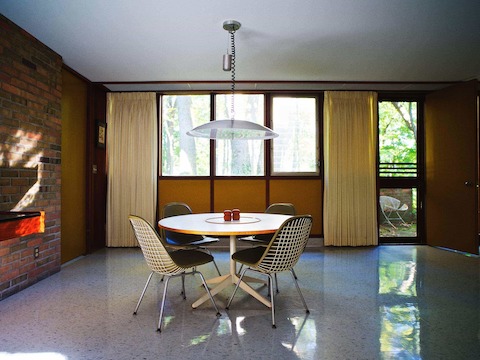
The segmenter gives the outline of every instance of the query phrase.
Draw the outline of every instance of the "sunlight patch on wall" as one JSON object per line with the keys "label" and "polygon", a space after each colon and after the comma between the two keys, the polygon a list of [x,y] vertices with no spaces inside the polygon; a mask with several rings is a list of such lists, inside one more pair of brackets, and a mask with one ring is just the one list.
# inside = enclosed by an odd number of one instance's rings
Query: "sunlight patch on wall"
{"label": "sunlight patch on wall", "polygon": [[[39,141],[43,139],[42,133],[18,129],[13,136],[5,134],[6,138],[0,144],[0,165],[8,169],[18,170],[17,175],[12,175],[10,188],[19,187],[18,193],[11,192],[12,198],[12,205],[15,204],[11,210],[14,211],[20,211],[28,208],[32,206],[40,191],[40,186],[41,172],[39,168],[41,160],[44,154],[43,150],[38,150]],[[37,170],[35,174],[30,174],[28,170],[25,173],[24,169]],[[27,189],[28,185],[32,187]],[[20,196],[21,200],[17,201]]]}
{"label": "sunlight patch on wall", "polygon": [[20,211],[27,208],[33,204],[37,194],[39,193],[40,185],[40,180],[38,180],[27,192],[23,197],[16,205],[12,210],[13,211]]}

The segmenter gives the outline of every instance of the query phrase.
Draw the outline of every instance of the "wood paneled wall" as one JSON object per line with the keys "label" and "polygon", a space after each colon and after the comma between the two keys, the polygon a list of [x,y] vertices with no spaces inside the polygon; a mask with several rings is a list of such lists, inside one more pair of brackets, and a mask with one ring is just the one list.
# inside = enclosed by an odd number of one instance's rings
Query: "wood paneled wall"
{"label": "wood paneled wall", "polygon": [[62,73],[63,84],[62,101],[62,184],[61,197],[62,211],[61,215],[62,223],[61,258],[63,263],[85,254],[86,250],[86,211],[85,207],[86,191],[86,155],[87,101],[87,94],[88,84],[63,68]]}
{"label": "wood paneled wall", "polygon": [[225,209],[239,208],[243,212],[263,212],[269,204],[277,202],[289,202],[294,204],[298,214],[311,214],[314,220],[312,231],[312,236],[323,236],[323,181],[319,179],[237,179],[233,178],[221,179],[166,179],[162,177],[159,181],[158,204],[158,213],[160,218],[163,206],[168,202],[179,201],[189,204],[194,213],[205,212],[221,212]]}

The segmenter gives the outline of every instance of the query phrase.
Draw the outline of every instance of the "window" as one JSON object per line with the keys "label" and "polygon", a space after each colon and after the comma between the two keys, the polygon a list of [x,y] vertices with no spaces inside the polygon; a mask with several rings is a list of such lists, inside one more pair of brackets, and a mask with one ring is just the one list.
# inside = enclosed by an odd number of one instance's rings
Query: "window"
{"label": "window", "polygon": [[[221,94],[189,95],[161,95],[161,176],[231,176],[259,177],[267,175],[265,146],[268,142],[257,140],[216,140],[211,143],[209,139],[192,137],[186,134],[189,130],[214,119],[219,120],[232,118],[232,94]],[[319,174],[319,148],[318,101],[316,96],[273,96],[270,105],[271,121],[270,126],[281,136],[271,141],[272,146],[269,153],[271,168],[269,172],[273,175],[308,176]],[[234,94],[234,119],[246,120],[267,126],[265,111],[265,94]],[[213,108],[214,115],[210,114]]]}
{"label": "window", "polygon": [[[216,176],[263,176],[265,173],[264,156],[264,141],[254,140],[216,140],[215,156],[216,172]],[[264,94],[234,94],[234,118],[240,120],[246,120],[264,125]],[[216,114],[215,118],[219,120],[231,118],[231,94],[220,94],[215,96],[216,106]]]}
{"label": "window", "polygon": [[392,238],[405,237],[417,237],[417,196],[417,188],[413,187],[410,188],[406,187],[404,188],[380,188],[379,205],[378,209],[379,213],[379,232],[381,237],[388,237]]}
{"label": "window", "polygon": [[417,176],[417,102],[401,102],[383,101],[379,103],[379,144],[380,166],[380,176],[385,177],[413,177]]}
{"label": "window", "polygon": [[419,107],[419,101],[399,101],[385,100],[378,103],[378,146],[379,162],[378,168],[379,190],[378,208],[379,232],[381,242],[418,242],[421,230],[418,219],[422,219],[421,204],[423,186],[422,181],[421,161],[423,154],[418,144],[422,137],[418,131]]}
{"label": "window", "polygon": [[273,140],[272,169],[272,175],[319,175],[319,145],[317,123],[317,99],[312,97],[285,97],[275,96],[272,102],[272,129],[281,135]]}
{"label": "window", "polygon": [[163,176],[208,176],[210,172],[210,145],[208,139],[196,138],[187,135],[186,133],[194,127],[210,121],[210,95],[165,95],[162,97],[161,146],[161,172]]}

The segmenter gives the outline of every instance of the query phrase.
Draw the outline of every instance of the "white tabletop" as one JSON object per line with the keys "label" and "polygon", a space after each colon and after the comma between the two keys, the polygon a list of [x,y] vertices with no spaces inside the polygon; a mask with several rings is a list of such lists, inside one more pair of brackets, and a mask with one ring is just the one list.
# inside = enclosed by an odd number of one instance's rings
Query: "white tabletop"
{"label": "white tabletop", "polygon": [[192,214],[176,216],[161,219],[158,224],[161,228],[168,230],[191,234],[205,234],[217,236],[247,235],[273,233],[282,225],[284,221],[292,216],[287,215],[260,213],[240,213],[240,220],[234,221],[223,221],[223,213],[200,213],[198,214]]}
{"label": "white tabletop", "polygon": [[[158,223],[159,227],[167,230],[199,235],[226,236],[230,236],[230,254],[233,255],[236,251],[236,236],[273,233],[277,231],[284,222],[292,216],[286,215],[262,213],[240,213],[240,220],[234,221],[223,221],[223,213],[200,213],[198,214],[193,214],[174,216],[161,219]],[[236,273],[236,265],[234,260],[230,256],[230,269],[229,274],[210,279],[206,282],[217,284],[211,290],[212,297],[227,286],[232,285],[237,283],[239,279]],[[254,289],[248,285],[245,281],[240,281],[239,286],[267,306],[272,306],[269,300],[265,298]],[[195,308],[209,299],[208,294],[205,294],[193,303],[191,307]]]}

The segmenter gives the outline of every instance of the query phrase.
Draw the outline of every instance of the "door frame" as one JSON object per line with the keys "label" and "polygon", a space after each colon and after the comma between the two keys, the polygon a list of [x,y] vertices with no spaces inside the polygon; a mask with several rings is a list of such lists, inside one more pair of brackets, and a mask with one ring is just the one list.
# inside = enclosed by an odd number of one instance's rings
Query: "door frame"
{"label": "door frame", "polygon": [[[425,184],[425,143],[424,120],[424,94],[379,93],[378,98],[378,102],[384,101],[401,102],[417,102],[417,177],[379,177],[379,170],[380,160],[379,147],[377,144],[377,199],[379,199],[380,193],[380,189],[391,189],[395,188],[402,189],[408,189],[413,188],[417,189],[417,237],[380,237],[379,231],[379,244],[390,244],[394,243],[411,244],[426,244],[425,231],[425,217],[424,206]],[[378,215],[378,226],[380,230],[381,214],[379,210]],[[379,118],[376,125],[379,126]],[[376,143],[379,144],[379,139]]]}

